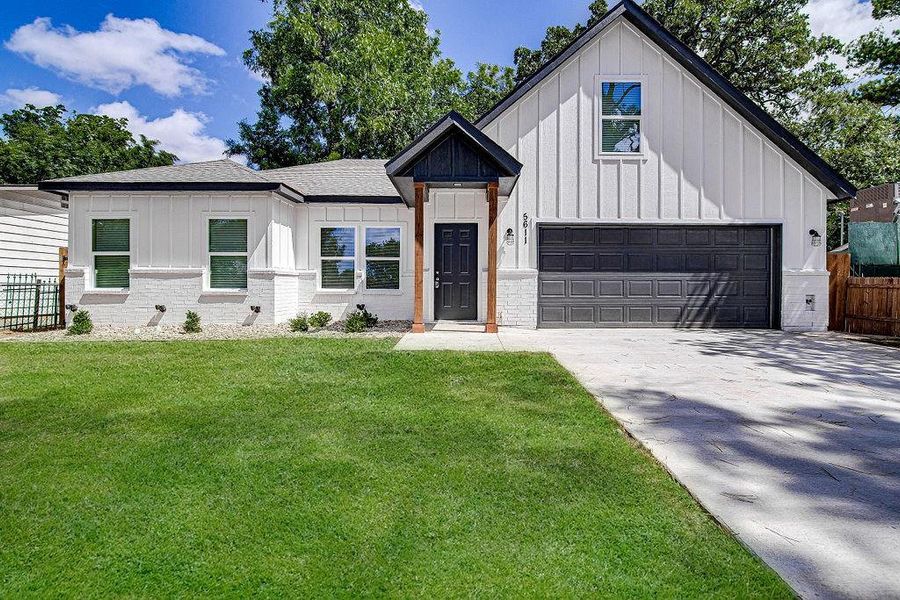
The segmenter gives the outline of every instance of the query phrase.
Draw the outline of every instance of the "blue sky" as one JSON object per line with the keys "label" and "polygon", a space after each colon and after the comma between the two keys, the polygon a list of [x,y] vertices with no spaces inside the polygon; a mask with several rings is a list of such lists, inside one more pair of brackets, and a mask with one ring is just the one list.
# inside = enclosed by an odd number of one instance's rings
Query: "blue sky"
{"label": "blue sky", "polygon": [[[163,146],[187,160],[214,158],[222,151],[224,139],[236,135],[236,122],[255,115],[259,83],[243,66],[240,55],[248,46],[248,31],[265,25],[272,5],[258,0],[78,0],[44,0],[38,3],[5,1],[0,17],[0,109],[5,112],[29,100],[37,104],[59,101],[80,112],[97,112],[130,118],[131,128],[163,141]],[[443,54],[468,70],[478,61],[511,64],[513,50],[520,45],[537,46],[548,24],[572,25],[587,18],[587,0],[420,0],[430,19],[430,27],[441,32]],[[809,10],[814,29],[849,38],[872,28],[869,4],[858,0],[811,0]]]}

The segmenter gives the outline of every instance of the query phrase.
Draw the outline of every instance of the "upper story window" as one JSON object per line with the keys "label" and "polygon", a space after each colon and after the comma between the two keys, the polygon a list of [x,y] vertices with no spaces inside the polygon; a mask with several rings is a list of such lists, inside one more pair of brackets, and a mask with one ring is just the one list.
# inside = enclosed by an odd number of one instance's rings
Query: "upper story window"
{"label": "upper story window", "polygon": [[356,263],[355,244],[356,231],[355,227],[323,227],[320,231],[321,287],[325,289],[336,289],[349,290],[355,288],[355,267]]}
{"label": "upper story window", "polygon": [[130,260],[130,219],[92,219],[92,250],[94,262],[94,287],[101,288],[128,289],[130,284],[129,276]]}
{"label": "upper story window", "polygon": [[601,154],[640,154],[642,150],[642,94],[641,83],[636,81],[600,81],[600,118],[599,149]]}
{"label": "upper story window", "polygon": [[370,290],[398,290],[400,286],[400,227],[367,227],[365,231],[365,252],[366,288]]}
{"label": "upper story window", "polygon": [[247,229],[247,219],[209,219],[209,264],[210,288],[219,289],[247,289],[248,242]]}

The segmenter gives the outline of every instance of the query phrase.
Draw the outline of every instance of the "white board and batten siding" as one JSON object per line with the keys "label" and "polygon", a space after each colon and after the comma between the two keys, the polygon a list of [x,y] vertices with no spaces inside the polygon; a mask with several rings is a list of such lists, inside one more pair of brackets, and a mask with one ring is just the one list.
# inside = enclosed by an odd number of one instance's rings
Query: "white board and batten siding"
{"label": "white board and batten siding", "polygon": [[59,269],[59,248],[67,245],[68,215],[58,195],[39,192],[20,192],[0,189],[0,281],[5,281],[8,274],[35,274],[41,277],[57,277]]}
{"label": "white board and batten siding", "polygon": [[[828,190],[639,31],[623,21],[612,26],[484,128],[485,133],[524,164],[522,175],[501,214],[501,232],[509,228],[520,231],[523,214],[527,213],[533,223],[567,222],[602,223],[784,223],[783,265],[785,270],[824,270],[825,252],[808,244],[808,229],[823,231]],[[632,76],[642,83],[642,157],[595,156],[597,113],[595,86],[605,76],[617,78]],[[502,268],[536,268],[536,244],[518,244],[517,252],[502,251]]]}

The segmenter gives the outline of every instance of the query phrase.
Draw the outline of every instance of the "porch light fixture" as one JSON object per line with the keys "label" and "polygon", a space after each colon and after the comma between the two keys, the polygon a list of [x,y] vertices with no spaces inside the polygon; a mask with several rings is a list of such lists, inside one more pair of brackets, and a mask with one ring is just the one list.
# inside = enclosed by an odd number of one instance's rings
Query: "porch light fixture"
{"label": "porch light fixture", "polygon": [[155,310],[161,313],[165,313],[166,311],[166,306],[164,305],[155,305]]}
{"label": "porch light fixture", "polygon": [[514,232],[512,228],[507,228],[505,236],[505,241],[506,245],[510,246],[514,245],[515,241],[515,237]]}
{"label": "porch light fixture", "polygon": [[250,308],[251,312],[258,314],[261,312],[261,307],[258,305],[251,305]]}
{"label": "porch light fixture", "polygon": [[809,234],[811,237],[811,244],[813,247],[817,247],[821,246],[822,242],[822,238],[818,231],[814,229],[809,230]]}

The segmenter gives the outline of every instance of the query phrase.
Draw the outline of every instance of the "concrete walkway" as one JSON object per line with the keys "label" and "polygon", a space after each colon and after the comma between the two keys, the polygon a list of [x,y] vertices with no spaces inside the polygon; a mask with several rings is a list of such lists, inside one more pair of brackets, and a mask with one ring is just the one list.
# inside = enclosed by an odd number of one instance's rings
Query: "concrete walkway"
{"label": "concrete walkway", "polygon": [[549,351],[582,382],[632,435],[641,441],[701,503],[789,582],[805,598],[900,598],[900,350],[853,341],[835,334],[789,334],[775,331],[603,330],[502,330],[498,336],[445,330],[404,337],[396,348],[403,350],[436,349]]}

